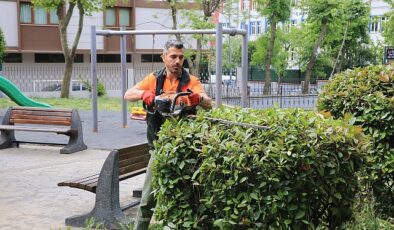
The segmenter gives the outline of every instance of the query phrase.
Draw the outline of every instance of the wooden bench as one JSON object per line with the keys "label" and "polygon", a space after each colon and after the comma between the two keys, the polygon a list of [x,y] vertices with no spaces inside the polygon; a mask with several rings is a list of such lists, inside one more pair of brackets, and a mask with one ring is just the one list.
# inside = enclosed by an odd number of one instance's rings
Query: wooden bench
{"label": "wooden bench", "polygon": [[[25,107],[10,107],[7,111],[0,126],[1,133],[0,140],[0,149],[9,148],[15,143],[19,146],[19,141],[15,140],[15,136],[14,131],[44,132],[48,132],[66,135],[69,136],[68,144],[63,144],[66,146],[59,151],[63,154],[68,154],[87,149],[87,147],[84,143],[83,138],[81,121],[77,110],[73,109],[57,109],[47,108]],[[47,144],[55,144],[53,143],[49,143],[44,140],[38,143]]]}
{"label": "wooden bench", "polygon": [[92,175],[58,183],[58,186],[66,186],[85,190],[96,194],[95,206],[92,211],[84,215],[67,218],[66,217],[65,224],[69,226],[82,227],[85,225],[85,221],[92,218],[99,223],[103,223],[106,227],[110,229],[120,223],[127,223],[123,211],[128,208],[138,205],[140,201],[135,201],[123,207],[120,206],[119,197],[119,181],[125,180],[132,177],[145,173],[149,162],[150,156],[149,152],[150,148],[148,144],[141,144],[138,145],[111,151],[109,155],[106,159],[100,172]]}

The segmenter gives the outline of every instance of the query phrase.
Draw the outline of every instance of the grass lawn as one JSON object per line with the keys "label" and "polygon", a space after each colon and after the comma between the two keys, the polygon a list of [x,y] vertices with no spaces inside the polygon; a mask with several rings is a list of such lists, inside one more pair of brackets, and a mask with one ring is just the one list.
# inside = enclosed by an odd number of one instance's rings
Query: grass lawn
{"label": "grass lawn", "polygon": [[[92,102],[90,98],[71,98],[67,99],[61,98],[31,98],[34,100],[45,103],[49,104],[55,108],[74,108],[80,110],[92,110]],[[98,100],[98,110],[109,111],[121,111],[122,107],[122,102],[121,98],[100,97]],[[10,106],[14,106],[18,105],[7,97],[4,98],[0,98],[0,109],[5,109]],[[132,106],[141,106],[141,103],[134,102],[132,103],[128,102],[128,111],[130,111]]]}

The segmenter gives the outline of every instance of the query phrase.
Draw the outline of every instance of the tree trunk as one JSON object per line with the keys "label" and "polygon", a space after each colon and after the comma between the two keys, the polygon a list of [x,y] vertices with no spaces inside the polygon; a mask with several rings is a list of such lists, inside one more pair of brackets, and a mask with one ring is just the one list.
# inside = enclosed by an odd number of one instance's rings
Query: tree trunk
{"label": "tree trunk", "polygon": [[194,59],[193,64],[190,70],[192,73],[194,75],[198,77],[200,76],[200,71],[199,73],[200,67],[201,56],[202,50],[202,41],[199,37],[199,39],[197,39],[197,43],[195,61]]}
{"label": "tree trunk", "polygon": [[70,93],[70,86],[72,73],[73,63],[73,59],[67,58],[65,58],[65,68],[63,76],[61,91],[61,98],[68,98]]}
{"label": "tree trunk", "polygon": [[269,45],[265,59],[265,79],[263,95],[267,95],[271,93],[271,87],[270,68],[272,60],[274,45],[275,45],[276,33],[276,14],[272,14],[271,19],[270,38]]}
{"label": "tree trunk", "polygon": [[344,59],[340,57],[342,57],[344,52],[343,51],[344,46],[347,36],[347,32],[349,23],[347,23],[345,29],[345,30],[342,41],[341,46],[334,64],[332,71],[330,75],[330,79],[331,79],[335,72],[335,71],[338,72],[338,68],[340,68],[340,63],[338,63]]}
{"label": "tree trunk", "polygon": [[[79,41],[83,27],[83,23],[84,17],[85,12],[82,4],[80,0],[75,1],[77,2],[69,2],[69,6],[65,15],[63,14],[64,2],[58,6],[57,11],[57,15],[59,19],[59,29],[62,47],[65,60],[65,70],[63,76],[62,86],[60,98],[68,98],[70,93],[69,85],[70,85],[73,68],[74,59],[76,51]],[[78,6],[79,14],[78,28],[71,48],[69,48],[67,36],[67,28],[69,24],[74,9],[76,5]]]}
{"label": "tree trunk", "polygon": [[336,73],[340,72],[342,70],[342,66],[344,59],[345,53],[345,49],[342,49],[341,52],[338,62],[336,63],[335,72]]}
{"label": "tree trunk", "polygon": [[321,22],[321,28],[319,37],[316,41],[314,45],[313,51],[306,68],[305,79],[302,91],[303,94],[308,94],[309,92],[309,84],[312,72],[314,67],[316,63],[317,57],[317,52],[323,41],[327,32],[327,19],[325,18],[323,18]]}

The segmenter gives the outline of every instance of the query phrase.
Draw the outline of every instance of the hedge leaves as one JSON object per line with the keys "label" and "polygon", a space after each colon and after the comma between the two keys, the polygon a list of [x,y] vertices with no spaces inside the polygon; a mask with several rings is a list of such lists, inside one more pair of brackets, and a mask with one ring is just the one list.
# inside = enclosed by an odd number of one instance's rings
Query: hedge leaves
{"label": "hedge leaves", "polygon": [[[310,229],[320,226],[336,227],[351,217],[351,207],[358,188],[356,173],[370,147],[369,142],[359,126],[351,126],[347,122],[326,118],[321,114],[299,110],[284,110],[272,109],[260,111],[240,108],[230,109],[221,108],[205,112],[200,112],[196,120],[188,119],[167,121],[163,126],[155,146],[154,186],[157,203],[155,214],[159,225],[168,229]],[[270,126],[269,130],[242,127],[210,122],[204,116],[259,125]]]}

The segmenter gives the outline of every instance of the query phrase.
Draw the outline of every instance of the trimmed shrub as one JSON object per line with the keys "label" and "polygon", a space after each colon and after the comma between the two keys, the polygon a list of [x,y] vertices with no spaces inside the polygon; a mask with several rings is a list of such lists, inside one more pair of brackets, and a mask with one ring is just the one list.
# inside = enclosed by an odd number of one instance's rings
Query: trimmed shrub
{"label": "trimmed shrub", "polygon": [[373,138],[374,152],[368,159],[367,171],[366,175],[372,187],[376,202],[376,207],[380,213],[394,217],[394,112],[394,66],[369,66],[369,67],[350,70],[337,74],[324,88],[318,99],[318,109],[328,111],[336,118],[342,118],[352,114],[355,118],[355,124],[363,127],[364,132],[368,134]]}
{"label": "trimmed shrub", "polygon": [[[104,83],[103,83],[99,80],[97,80],[97,96],[100,97],[105,96],[107,93],[107,91],[106,91]],[[82,82],[89,92],[92,92],[92,85],[89,80],[81,80]]]}
{"label": "trimmed shrub", "polygon": [[[343,121],[324,117],[311,111],[270,109],[266,110],[236,109],[222,109],[200,112],[195,120],[188,119],[165,122],[155,143],[154,185],[157,202],[155,213],[159,225],[168,229],[312,229],[318,226],[326,226],[333,229],[351,218],[354,198],[358,187],[356,172],[364,159],[364,153],[368,152],[370,144],[360,127],[352,126]],[[203,116],[272,127],[267,130],[236,125],[232,126],[209,121]]]}

